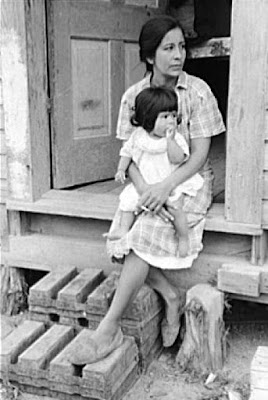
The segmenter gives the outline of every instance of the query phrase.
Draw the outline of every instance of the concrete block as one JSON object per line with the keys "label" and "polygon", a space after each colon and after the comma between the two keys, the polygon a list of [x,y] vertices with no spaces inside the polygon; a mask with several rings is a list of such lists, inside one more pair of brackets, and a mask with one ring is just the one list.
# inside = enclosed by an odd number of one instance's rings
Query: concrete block
{"label": "concrete block", "polygon": [[[158,311],[164,307],[157,293],[146,285],[143,285],[133,302],[129,306],[123,315],[123,319],[125,318],[140,321],[154,315]],[[113,271],[87,298],[86,307],[86,315],[96,314],[105,315],[110,305],[115,292],[120,275],[118,271]]]}
{"label": "concrete block", "polygon": [[33,321],[26,320],[9,334],[2,342],[0,357],[0,369],[6,371],[10,364],[11,363],[16,363],[19,355],[40,336],[45,332],[45,324],[41,322]]}
{"label": "concrete block", "polygon": [[55,325],[50,328],[29,347],[19,356],[18,361],[18,373],[22,375],[38,376],[39,369],[43,370],[46,369],[50,361],[71,341],[74,336],[74,330],[71,326]]}
{"label": "concrete block", "polygon": [[43,278],[30,288],[29,299],[29,303],[37,305],[45,306],[47,307],[51,305],[56,298],[59,291],[61,289],[69,282],[78,274],[76,267],[67,267],[65,268],[56,268],[45,276]]}
{"label": "concrete block", "polygon": [[91,269],[85,269],[82,271],[70,282],[62,289],[58,292],[57,305],[56,303],[57,308],[61,309],[76,310],[77,304],[85,302],[88,296],[101,282],[104,278],[102,269]]}

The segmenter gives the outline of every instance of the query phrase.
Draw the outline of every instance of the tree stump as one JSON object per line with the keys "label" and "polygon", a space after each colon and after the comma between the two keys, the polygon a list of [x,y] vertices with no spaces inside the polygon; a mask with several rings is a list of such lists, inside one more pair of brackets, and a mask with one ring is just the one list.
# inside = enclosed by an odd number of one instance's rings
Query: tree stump
{"label": "tree stump", "polygon": [[25,280],[24,275],[22,270],[18,268],[6,266],[1,266],[1,295],[0,308],[1,314],[11,315],[15,315],[27,308],[27,294],[28,286]]}
{"label": "tree stump", "polygon": [[224,294],[219,291],[210,285],[206,284],[198,284],[187,291],[186,297],[185,316],[186,329],[184,338],[181,346],[175,361],[179,364],[180,369],[193,371],[199,374],[214,372],[222,369],[226,355],[226,335],[223,318],[224,304]]}

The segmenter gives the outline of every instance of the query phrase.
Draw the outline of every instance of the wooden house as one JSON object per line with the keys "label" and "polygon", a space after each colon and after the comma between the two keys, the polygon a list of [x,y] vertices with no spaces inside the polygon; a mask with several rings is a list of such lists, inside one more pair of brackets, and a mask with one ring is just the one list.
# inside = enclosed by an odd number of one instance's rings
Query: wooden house
{"label": "wooden house", "polygon": [[[2,263],[14,267],[47,271],[61,265],[75,265],[79,268],[100,267],[108,274],[111,268],[118,268],[107,259],[103,234],[107,231],[116,208],[119,188],[115,186],[113,178],[117,162],[120,143],[114,138],[120,98],[126,88],[142,77],[145,68],[139,63],[137,40],[141,25],[151,16],[166,12],[168,2],[160,0],[2,0],[1,97],[1,217]],[[204,249],[191,270],[179,272],[178,285],[188,288],[196,283],[209,281],[216,278],[219,270],[223,289],[238,297],[268,303],[268,269],[266,249],[268,222],[268,0],[233,0],[230,18],[231,32],[227,37],[213,37],[189,48],[189,70],[203,71],[205,78],[207,69],[213,73],[207,73],[208,82],[213,75],[216,93],[226,115],[227,132],[212,140],[211,159],[215,171],[214,202],[208,214],[204,237]],[[186,31],[193,22],[193,0],[188,0],[175,10]]]}

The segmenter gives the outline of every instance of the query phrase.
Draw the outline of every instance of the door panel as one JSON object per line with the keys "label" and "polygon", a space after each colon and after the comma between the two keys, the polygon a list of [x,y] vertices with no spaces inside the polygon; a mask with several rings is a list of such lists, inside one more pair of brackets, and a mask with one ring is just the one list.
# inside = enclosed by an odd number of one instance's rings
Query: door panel
{"label": "door panel", "polygon": [[108,67],[108,42],[85,40],[87,41],[71,40],[72,62],[72,67],[73,111],[74,123],[73,130],[75,139],[90,138],[110,135],[111,129],[108,118],[108,105],[109,101],[108,94],[109,72]]}
{"label": "door panel", "polygon": [[140,80],[144,75],[146,70],[144,63],[141,63],[139,57],[139,49],[138,44],[134,43],[125,43],[125,47],[124,45],[125,51],[125,87],[127,88],[129,87]]}
{"label": "door panel", "polygon": [[[115,138],[117,118],[121,97],[125,88],[143,77],[144,69],[139,62],[138,55],[137,40],[141,26],[151,15],[163,12],[165,1],[158,6],[159,1],[131,1],[132,5],[127,5],[122,2],[82,0],[49,0],[48,5],[48,14],[50,73],[50,85],[53,108],[51,117],[52,133],[52,160],[53,188],[62,188],[112,178],[115,172],[118,161],[120,142]],[[145,7],[148,3],[151,9]]]}

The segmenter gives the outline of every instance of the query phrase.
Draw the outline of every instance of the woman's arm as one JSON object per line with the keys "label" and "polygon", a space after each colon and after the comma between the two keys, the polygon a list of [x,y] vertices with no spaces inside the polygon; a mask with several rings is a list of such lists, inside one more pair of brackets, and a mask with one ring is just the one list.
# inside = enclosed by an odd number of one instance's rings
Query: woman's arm
{"label": "woman's arm", "polygon": [[174,171],[171,175],[161,182],[154,185],[150,185],[142,194],[140,200],[140,204],[150,209],[154,214],[159,212],[166,201],[172,190],[198,172],[205,163],[207,159],[211,141],[210,137],[206,138],[197,138],[191,140],[191,151],[190,158],[181,166]]}
{"label": "woman's arm", "polygon": [[130,178],[139,194],[141,195],[151,186],[146,183],[136,165],[133,161],[128,168],[128,173]]}

